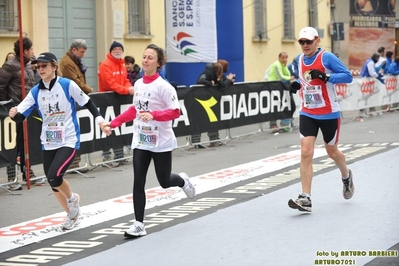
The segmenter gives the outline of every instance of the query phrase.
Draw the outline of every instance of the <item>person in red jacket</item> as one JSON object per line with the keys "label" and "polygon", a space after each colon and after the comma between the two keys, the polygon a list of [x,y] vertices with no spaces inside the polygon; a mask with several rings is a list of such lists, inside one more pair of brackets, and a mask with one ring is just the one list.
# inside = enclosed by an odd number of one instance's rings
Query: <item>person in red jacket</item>
{"label": "person in red jacket", "polygon": [[[98,74],[99,86],[99,92],[104,92],[113,91],[118,94],[123,95],[133,95],[134,91],[134,88],[127,77],[127,71],[125,66],[125,62],[123,56],[124,48],[122,44],[118,42],[114,41],[111,45],[108,53],[105,60],[100,63],[99,68]],[[102,166],[117,167],[121,161],[119,159],[124,157],[123,151],[123,147],[121,146],[119,147],[113,147],[114,153],[114,157],[112,161],[110,149],[104,150],[102,154],[104,162],[109,162]]]}

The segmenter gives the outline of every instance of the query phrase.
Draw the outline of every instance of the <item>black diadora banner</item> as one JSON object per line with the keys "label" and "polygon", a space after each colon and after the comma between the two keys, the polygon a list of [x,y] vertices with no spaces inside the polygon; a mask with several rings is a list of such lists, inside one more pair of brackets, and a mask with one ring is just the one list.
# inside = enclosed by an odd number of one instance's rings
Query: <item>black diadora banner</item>
{"label": "black diadora banner", "polygon": [[[234,84],[225,89],[214,87],[195,86],[188,88],[179,88],[177,92],[181,109],[181,116],[173,122],[174,133],[177,137],[253,124],[292,117],[295,110],[295,104],[286,87],[282,82],[262,82]],[[131,144],[133,128],[132,122],[115,129],[110,137],[106,137],[95,123],[94,119],[88,110],[84,108],[78,111],[81,134],[81,154],[121,147]],[[128,109],[132,102],[132,96],[125,96],[110,92],[108,93],[91,93],[90,97],[99,109],[106,121],[110,121],[118,115]],[[0,168],[15,160],[15,124],[8,116],[7,105],[0,114],[1,128],[1,145]],[[37,115],[32,114],[28,120],[30,153],[36,156],[30,156],[32,165],[41,163],[41,147],[39,137],[42,123],[37,119]]]}
{"label": "black diadora banner", "polygon": [[216,87],[211,87],[195,86],[188,88],[178,88],[178,97],[180,101],[181,112],[181,116],[173,122],[173,126],[176,136],[183,136],[205,132],[236,127],[241,126],[292,117],[295,110],[295,103],[288,90],[284,84],[279,81],[273,82],[244,83],[232,85],[225,89],[220,89]]}
{"label": "black diadora banner", "polygon": [[16,162],[17,152],[15,148],[16,144],[16,124],[8,115],[9,109],[16,104],[10,103],[5,104],[1,104],[0,107],[0,164],[0,168],[11,164]]}

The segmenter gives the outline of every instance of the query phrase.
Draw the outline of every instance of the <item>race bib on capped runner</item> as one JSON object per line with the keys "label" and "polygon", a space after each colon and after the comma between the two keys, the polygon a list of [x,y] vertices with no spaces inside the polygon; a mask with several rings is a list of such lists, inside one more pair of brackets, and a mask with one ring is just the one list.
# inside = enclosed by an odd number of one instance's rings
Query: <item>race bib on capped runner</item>
{"label": "race bib on capped runner", "polygon": [[51,145],[59,145],[65,142],[65,128],[63,123],[58,122],[48,123],[45,129],[46,143],[46,144]]}

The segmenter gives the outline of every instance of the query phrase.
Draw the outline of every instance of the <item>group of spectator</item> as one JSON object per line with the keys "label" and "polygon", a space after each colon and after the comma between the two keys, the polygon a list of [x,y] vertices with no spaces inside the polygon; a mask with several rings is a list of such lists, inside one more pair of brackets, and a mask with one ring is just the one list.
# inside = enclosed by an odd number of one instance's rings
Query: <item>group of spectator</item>
{"label": "group of spectator", "polygon": [[[367,59],[365,63],[364,63],[360,72],[360,77],[372,77],[378,79],[381,83],[385,84],[384,76],[389,75],[399,75],[399,55],[393,60],[393,52],[388,50],[385,54],[385,47],[379,47],[377,52],[373,53],[371,57]],[[369,113],[366,113],[366,109],[359,109],[359,115],[361,117],[369,114],[372,115],[376,111],[376,107],[369,108]],[[389,106],[383,108],[386,108],[389,110]]]}

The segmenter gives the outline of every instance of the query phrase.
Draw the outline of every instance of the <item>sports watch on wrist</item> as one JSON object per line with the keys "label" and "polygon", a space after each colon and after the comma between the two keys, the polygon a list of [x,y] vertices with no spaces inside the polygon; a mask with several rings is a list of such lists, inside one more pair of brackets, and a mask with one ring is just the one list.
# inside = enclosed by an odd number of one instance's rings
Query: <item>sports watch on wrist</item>
{"label": "sports watch on wrist", "polygon": [[325,82],[327,83],[328,82],[330,78],[330,74],[326,74],[326,77]]}

